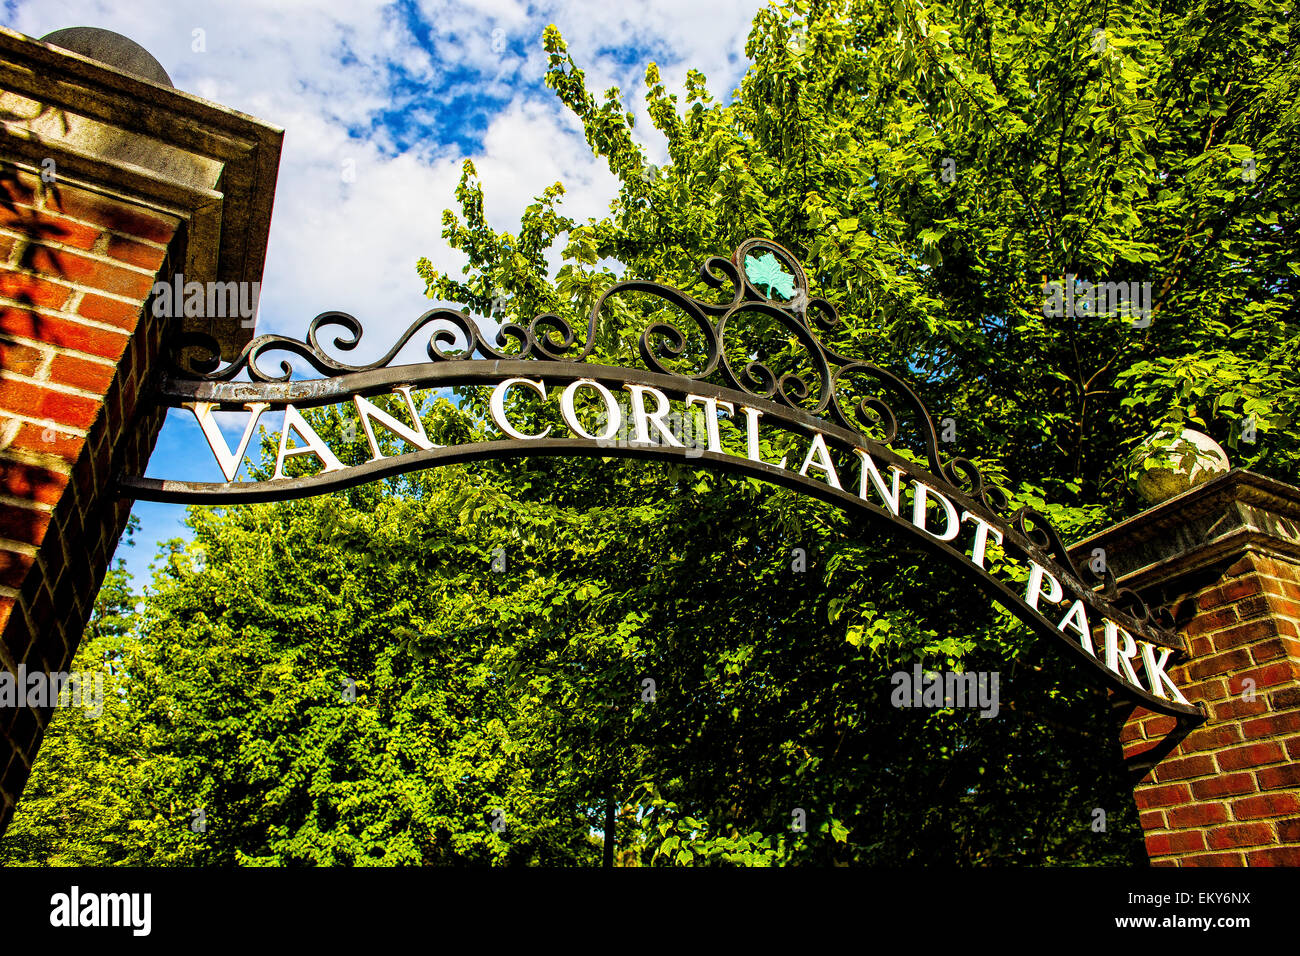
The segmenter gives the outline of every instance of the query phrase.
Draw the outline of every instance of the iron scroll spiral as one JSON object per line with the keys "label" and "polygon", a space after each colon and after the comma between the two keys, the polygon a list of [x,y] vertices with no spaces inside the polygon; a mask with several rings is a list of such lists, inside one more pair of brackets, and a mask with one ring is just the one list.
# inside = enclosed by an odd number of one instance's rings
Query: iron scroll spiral
{"label": "iron scroll spiral", "polygon": [[[417,318],[379,359],[365,364],[348,364],[330,354],[356,350],[364,333],[361,321],[344,311],[325,311],[311,320],[305,341],[276,334],[255,336],[234,360],[222,368],[217,340],[201,333],[179,334],[172,341],[172,360],[176,378],[228,383],[244,372],[253,382],[284,383],[294,374],[289,356],[296,357],[326,378],[387,367],[408,344],[427,332],[426,352],[430,363],[530,359],[540,362],[585,362],[593,354],[607,310],[620,295],[639,294],[656,298],[687,318],[685,324],[656,318],[636,338],[637,351],[647,370],[692,381],[709,381],[813,415],[821,415],[881,445],[893,446],[900,441],[900,418],[895,405],[878,393],[883,390],[899,396],[914,420],[918,443],[932,473],[1001,517],[1029,541],[1082,581],[1098,579],[1078,565],[1045,515],[1024,506],[1010,515],[1010,495],[989,481],[975,462],[957,456],[944,461],[933,417],[924,402],[903,378],[873,363],[840,354],[824,344],[820,335],[840,330],[843,322],[831,301],[812,296],[806,270],[792,252],[769,238],[748,238],[727,258],[708,256],[699,267],[699,278],[710,290],[730,289],[726,301],[708,301],[666,284],[636,278],[615,283],[593,302],[582,341],[568,319],[552,313],[541,313],[525,324],[508,321],[489,334],[466,312],[444,306],[430,309]],[[728,337],[744,316],[765,318],[784,335],[783,347],[799,350],[812,373],[779,372],[768,362],[753,356],[736,363],[728,354]],[[1130,607],[1138,620],[1163,625],[1167,622],[1130,589],[1118,589],[1108,570],[1099,577],[1103,596]],[[853,399],[845,388],[850,377],[878,382],[877,392]],[[675,370],[667,363],[685,361],[692,335],[698,340],[696,367],[690,375]]]}

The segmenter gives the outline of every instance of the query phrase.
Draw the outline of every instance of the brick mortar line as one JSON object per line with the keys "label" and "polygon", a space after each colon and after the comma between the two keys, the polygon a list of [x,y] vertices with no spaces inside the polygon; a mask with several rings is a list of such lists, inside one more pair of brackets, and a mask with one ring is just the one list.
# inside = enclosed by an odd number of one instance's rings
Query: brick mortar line
{"label": "brick mortar line", "polygon": [[75,463],[56,455],[28,451],[23,449],[16,449],[7,446],[0,449],[0,461],[9,461],[41,468],[60,474],[71,477]]}
{"label": "brick mortar line", "polygon": [[[36,557],[34,567],[40,568],[41,578],[38,594],[43,587],[53,609],[52,630],[64,645],[71,645],[67,637],[66,622],[55,598],[55,587],[62,572],[67,570],[66,556],[57,546],[57,535],[52,541],[48,535]],[[60,574],[50,575],[50,563],[46,557],[57,559],[58,565],[56,569]],[[33,628],[31,632],[34,637],[33,646],[39,646],[42,632]],[[46,549],[46,541],[52,552],[57,550],[57,554],[47,555],[43,553]],[[73,597],[74,603],[73,610],[79,610],[77,598],[74,591]]]}
{"label": "brick mortar line", "polygon": [[[53,308],[36,306],[0,295],[0,307],[7,307],[36,312],[49,316],[75,322],[100,330],[112,332],[128,337],[133,333],[118,326],[105,323],[74,313],[66,312]],[[60,282],[61,285],[69,285],[71,292],[90,292],[97,295],[114,298],[121,303],[132,305],[143,311],[143,301],[115,296],[111,296],[97,289]],[[25,272],[14,270],[14,274],[21,274],[48,281],[50,277],[45,274]]]}
{"label": "brick mortar line", "polygon": [[91,399],[103,403],[106,397],[106,393],[97,393],[48,379],[36,379],[0,367],[0,379],[11,380],[33,385],[56,393]]}
{"label": "brick mortar line", "polygon": [[53,512],[54,506],[35,501],[28,499],[22,499],[0,494],[0,504],[8,505],[21,508],[27,510],[49,513]]}
{"label": "brick mortar line", "polygon": [[[1194,783],[1223,776],[1231,773],[1252,772],[1255,767],[1238,770],[1214,770],[1193,776],[1182,777],[1154,782],[1150,786],[1158,787],[1185,784],[1189,786]],[[1216,752],[1199,752],[1189,756],[1214,756]],[[1194,796],[1190,797],[1194,803],[1203,802]],[[1272,766],[1270,764],[1262,764],[1258,767]],[[1168,810],[1166,806],[1154,809]],[[1161,769],[1157,766],[1157,770]]]}
{"label": "brick mortar line", "polygon": [[[1204,751],[1198,751],[1187,756],[1213,756],[1243,749],[1247,747],[1265,745],[1272,743],[1278,743],[1282,744],[1294,737],[1300,736],[1300,731],[1280,731],[1270,735],[1232,743],[1216,750]],[[1233,723],[1242,723],[1258,719],[1265,719],[1274,715],[1267,713],[1262,713],[1233,719]],[[1262,768],[1272,764],[1259,764],[1252,767],[1242,768],[1238,770],[1222,770],[1222,774],[1251,771],[1257,767]]]}
{"label": "brick mortar line", "polygon": [[[1159,834],[1162,835],[1200,833],[1204,836],[1210,832],[1227,827],[1248,826],[1256,824],[1271,826],[1276,820],[1266,819],[1243,821],[1229,820],[1216,824],[1176,829],[1167,834]],[[1277,845],[1280,841],[1280,836],[1276,833],[1276,828],[1272,826],[1273,832],[1273,844],[1252,844],[1249,848],[1270,845]],[[1232,852],[1227,848],[1209,848],[1207,852]]]}
{"label": "brick mortar line", "polygon": [[1294,811],[1285,811],[1281,812],[1272,812],[1268,815],[1260,817],[1253,817],[1245,819],[1241,819],[1234,817],[1224,823],[1229,823],[1236,824],[1258,822],[1269,823],[1276,823],[1285,821],[1295,819],[1296,815]]}
{"label": "brick mortar line", "polygon": [[[45,191],[41,190],[40,196],[41,206],[33,206],[25,202],[14,201],[13,206],[18,209],[27,210],[54,218],[63,219],[142,244],[158,250],[166,251],[169,245],[138,236],[129,232],[77,217],[45,205]],[[160,214],[145,207],[137,207],[132,204],[116,200],[111,200],[140,215],[149,216],[161,220],[169,214]],[[101,195],[89,190],[81,189],[96,195]]]}
{"label": "brick mortar line", "polygon": [[55,424],[43,419],[36,419],[18,412],[7,409],[0,409],[0,422],[9,419],[22,423],[32,424],[43,429],[47,427],[54,431],[59,432],[62,436],[70,438],[88,438],[90,432],[76,429],[64,424]]}
{"label": "brick mortar line", "polygon": [[[1287,580],[1287,578],[1281,578],[1277,575],[1273,574],[1273,571],[1280,571],[1284,574],[1294,568],[1300,572],[1300,563],[1288,562],[1279,565],[1277,561],[1273,561],[1273,568],[1256,568],[1255,574],[1259,575],[1263,578],[1274,578],[1280,580]],[[1292,585],[1297,583],[1296,579],[1291,579]]]}
{"label": "brick mortar line", "polygon": [[[1254,745],[1261,745],[1289,739],[1296,736],[1300,736],[1300,728],[1296,729],[1277,731],[1265,736],[1258,737],[1236,743],[1220,749],[1217,753],[1221,753]],[[1257,720],[1264,720],[1293,713],[1293,709],[1249,715],[1235,719],[1234,723],[1243,724]]]}
{"label": "brick mortar line", "polygon": [[0,550],[33,556],[40,550],[34,545],[27,543],[0,537]]}
{"label": "brick mortar line", "polygon": [[2,332],[0,336],[0,341],[45,350],[51,355],[67,355],[109,367],[117,367],[120,363],[96,354],[83,352],[63,346],[59,346],[47,341],[33,339],[10,332]]}
{"label": "brick mortar line", "polygon": [[[28,602],[20,597],[16,602],[15,607],[22,615],[34,645],[40,641],[43,633],[52,633],[66,645],[66,634],[62,620],[56,612],[51,627],[48,631],[36,627]],[[42,577],[38,592],[43,588],[49,597],[53,606],[53,592],[42,565]],[[39,565],[40,559],[38,554],[37,562]],[[16,666],[21,661],[14,661]],[[42,726],[38,717],[38,725]]]}
{"label": "brick mortar line", "polygon": [[[17,275],[67,287],[74,291],[91,293],[139,307],[143,305],[147,298],[137,298],[86,284],[55,272],[37,270],[11,263],[5,267],[9,274]],[[141,271],[136,274],[155,278],[156,272]]]}
{"label": "brick mortar line", "polygon": [[[1300,596],[1295,596],[1289,595],[1280,589],[1274,590],[1266,589],[1263,593],[1270,606],[1277,602],[1300,603]],[[1274,610],[1272,616],[1295,622],[1300,618],[1290,612]],[[1281,584],[1280,579],[1277,583]]]}
{"label": "brick mortar line", "polygon": [[[1216,824],[1205,826],[1180,828],[1160,827],[1153,827],[1144,831],[1145,835],[1158,836],[1169,836],[1194,832],[1205,832],[1209,830],[1230,826],[1250,825],[1255,823],[1274,824],[1294,819],[1294,814],[1282,814],[1275,816],[1241,819],[1231,818]],[[1278,840],[1282,840],[1279,835]]]}
{"label": "brick mortar line", "polygon": [[[4,642],[0,641],[0,668],[16,676],[18,669],[18,662],[14,661],[7,647]],[[0,730],[0,735],[3,735],[6,740],[11,740],[6,732]]]}
{"label": "brick mortar line", "polygon": [[43,238],[38,239],[14,232],[6,226],[0,226],[0,235],[8,235],[20,241],[14,245],[16,249],[21,245],[24,252],[32,246],[40,246],[88,258],[99,263],[117,266],[142,275],[154,276],[156,272],[123,260],[113,258],[101,252],[83,249],[54,240]]}
{"label": "brick mortar line", "polygon": [[[74,294],[69,301],[72,308],[77,308],[84,300],[85,294],[93,294],[121,304],[135,307],[137,311],[143,312],[144,306],[148,301],[148,297],[141,299],[106,290],[88,287],[83,285],[72,285],[72,290]],[[85,321],[93,321],[86,318]]]}
{"label": "brick mortar line", "polygon": [[[39,552],[34,560],[42,568],[43,582],[53,604],[55,596],[55,586],[65,574],[70,574],[74,559],[60,546],[57,533],[52,540],[47,536],[51,553],[47,555]],[[90,613],[84,613],[84,601],[74,587],[71,592],[72,610],[77,616],[84,616],[86,623],[89,623]],[[66,626],[66,611],[62,614],[55,610],[55,626],[65,645],[71,647],[72,643],[68,640]],[[50,568],[51,559],[56,566],[57,573],[51,575]],[[78,644],[84,635],[84,624],[77,638]],[[41,551],[45,550],[44,542]],[[93,611],[93,595],[91,599]]]}
{"label": "brick mortar line", "polygon": [[[1267,584],[1288,584],[1294,587],[1300,587],[1300,585],[1293,581],[1271,575],[1260,573],[1258,576]],[[1264,593],[1269,594],[1275,593],[1265,589]],[[1290,600],[1300,600],[1295,597]]]}

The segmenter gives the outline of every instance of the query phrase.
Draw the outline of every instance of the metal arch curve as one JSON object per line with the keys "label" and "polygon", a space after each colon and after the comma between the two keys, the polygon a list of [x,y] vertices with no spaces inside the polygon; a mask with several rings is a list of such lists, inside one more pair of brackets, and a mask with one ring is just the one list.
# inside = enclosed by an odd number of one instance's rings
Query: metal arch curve
{"label": "metal arch curve", "polygon": [[[175,370],[151,397],[171,406],[203,401],[226,409],[252,402],[313,407],[400,388],[490,384],[490,380],[514,377],[645,385],[676,396],[691,394],[754,408],[777,428],[819,435],[842,450],[857,448],[923,482],[972,514],[990,522],[1021,555],[1045,568],[1083,602],[1149,643],[1182,652],[1182,643],[1138,596],[1107,579],[1095,590],[1046,517],[1025,507],[1008,516],[1009,495],[989,482],[976,463],[957,456],[944,461],[930,410],[905,379],[886,369],[828,348],[817,334],[842,326],[834,304],[811,296],[807,274],[792,252],[771,240],[750,238],[739,245],[730,258],[708,257],[700,266],[700,279],[713,290],[730,286],[729,300],[713,303],[660,283],[634,279],[612,285],[591,306],[584,342],[565,318],[546,312],[527,322],[501,325],[492,344],[473,317],[453,307],[436,307],[419,316],[377,362],[353,365],[330,355],[322,341],[332,327],[331,350],[346,352],[358,347],[364,329],[355,317],[338,311],[321,313],[310,323],[305,341],[263,334],[248,344],[237,359],[222,368],[214,341],[199,335],[177,336],[172,342]],[[118,493],[147,500],[225,503],[282,500],[331,491],[428,467],[519,455],[619,457],[682,461],[682,450],[649,445],[608,445],[579,438],[481,442],[417,452],[304,478],[254,483],[196,483],[132,477],[117,480]],[[789,470],[731,454],[702,451],[685,460],[783,485],[907,530],[919,544],[954,561],[999,602],[1038,633],[1053,636],[1093,679],[1150,709],[1194,722],[1205,719],[1202,710],[1161,698],[1112,673],[985,568],[979,568],[961,552],[897,515],[853,494]],[[637,342],[646,371],[591,363],[606,303],[624,293],[650,295],[690,319],[682,327],[661,317],[657,305]],[[742,314],[765,316],[774,322],[779,338],[734,366],[727,356],[729,320]],[[754,280],[748,272],[748,253],[765,249],[794,277],[790,282]],[[820,389],[815,402],[801,372],[778,373],[759,352],[785,359],[795,353],[814,369]],[[259,366],[265,355],[278,352],[294,356],[323,377],[294,381],[292,364],[282,357],[272,372]],[[401,350],[426,330],[428,363],[393,367]],[[909,414],[912,450],[920,449],[929,469],[895,452],[903,422],[895,407]],[[696,374],[673,373],[663,362],[687,357],[687,335],[693,332],[703,344],[689,352]],[[884,439],[875,442],[865,433],[883,425]],[[848,384],[850,376],[872,381],[869,387]],[[749,353],[754,337],[741,339]],[[761,264],[772,280],[771,261]]]}
{"label": "metal arch curve", "polygon": [[1186,720],[1203,721],[1204,712],[1159,697],[1111,676],[1103,664],[1033,610],[1017,592],[990,574],[983,573],[947,542],[937,540],[909,522],[852,493],[784,468],[724,453],[704,451],[687,459],[681,450],[654,445],[600,445],[589,440],[545,438],[526,442],[507,439],[430,449],[351,467],[344,472],[327,473],[295,480],[292,491],[274,487],[284,482],[199,483],[143,478],[124,479],[119,483],[121,494],[140,499],[174,503],[247,504],[313,496],[432,467],[515,457],[585,457],[641,459],[680,463],[748,476],[804,493],[855,515],[875,520],[910,536],[915,543],[962,569],[964,575],[1041,637],[1049,637],[1074,663],[1081,664],[1094,685],[1117,690],[1136,703],[1151,710]]}

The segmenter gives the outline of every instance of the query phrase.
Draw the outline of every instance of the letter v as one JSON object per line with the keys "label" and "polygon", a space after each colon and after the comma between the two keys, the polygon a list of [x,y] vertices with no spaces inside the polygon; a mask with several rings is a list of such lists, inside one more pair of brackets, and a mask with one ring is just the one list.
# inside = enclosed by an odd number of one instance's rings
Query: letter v
{"label": "letter v", "polygon": [[242,462],[253,431],[262,412],[270,407],[270,403],[264,402],[246,403],[244,407],[252,413],[243,434],[236,453],[232,454],[219,428],[212,417],[212,411],[217,405],[212,402],[194,402],[181,405],[193,412],[228,482],[233,482]]}

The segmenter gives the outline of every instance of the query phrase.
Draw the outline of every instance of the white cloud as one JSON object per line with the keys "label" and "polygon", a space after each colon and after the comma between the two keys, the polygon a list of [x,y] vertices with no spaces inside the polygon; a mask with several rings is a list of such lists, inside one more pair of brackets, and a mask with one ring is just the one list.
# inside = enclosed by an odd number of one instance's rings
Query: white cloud
{"label": "white cloud", "polygon": [[[762,0],[555,0],[542,4],[500,0],[420,0],[430,53],[394,4],[373,0],[240,0],[160,0],[130,3],[70,0],[56,4],[23,0],[6,8],[9,27],[37,37],[64,27],[86,25],[114,30],[140,43],[160,61],[179,88],[281,126],[286,130],[256,330],[301,336],[312,316],[329,309],[353,313],[367,328],[360,349],[343,357],[352,363],[376,358],[429,305],[414,266],[418,257],[427,255],[437,268],[458,274],[465,260],[441,239],[443,209],[452,207],[462,159],[458,130],[432,130],[431,139],[403,148],[402,133],[382,120],[396,107],[420,128],[433,126],[449,102],[465,108],[465,122],[479,122],[480,149],[472,150],[493,228],[515,230],[523,209],[552,182],[565,183],[565,213],[578,220],[605,214],[617,188],[603,161],[592,157],[576,121],[540,83],[547,62],[540,36],[547,23],[557,24],[596,96],[615,84],[637,117],[636,133],[654,162],[665,163],[666,149],[643,105],[645,60],[658,61],[668,89],[680,92],[688,66],[707,74],[713,94],[724,100],[744,73],[743,44]],[[348,160],[356,181],[344,181]]]}
{"label": "white cloud", "polygon": [[[617,84],[639,119],[638,132],[654,162],[666,161],[664,144],[649,122],[642,102],[644,61],[626,62],[628,48],[656,51],[670,83],[678,87],[688,65],[709,73],[716,93],[724,96],[741,73],[743,42],[758,4],[753,0],[664,0],[612,3],[595,0],[566,0],[538,5],[506,0],[424,0],[420,6],[434,53],[424,50],[394,4],[370,0],[292,0],[271,6],[260,0],[120,4],[74,0],[59,5],[19,3],[10,26],[36,36],[67,26],[84,23],[113,29],[141,43],[161,61],[179,87],[286,128],[265,276],[259,331],[298,332],[315,313],[333,308],[356,313],[370,328],[369,340],[403,326],[427,305],[413,263],[424,254],[439,268],[459,269],[464,260],[441,239],[441,210],[453,206],[461,158],[454,130],[402,153],[392,130],[375,120],[393,106],[392,69],[400,66],[409,82],[439,90],[438,97],[471,96],[471,106],[495,107],[474,159],[484,185],[490,223],[497,229],[514,228],[524,207],[552,181],[566,184],[565,212],[578,219],[605,213],[617,186],[600,161],[591,157],[577,123],[538,82],[545,67],[540,30],[551,21],[559,26],[597,95]],[[416,97],[406,112],[427,124],[438,114]],[[195,51],[195,30],[202,31],[202,52]],[[356,180],[345,182],[345,162]]]}

